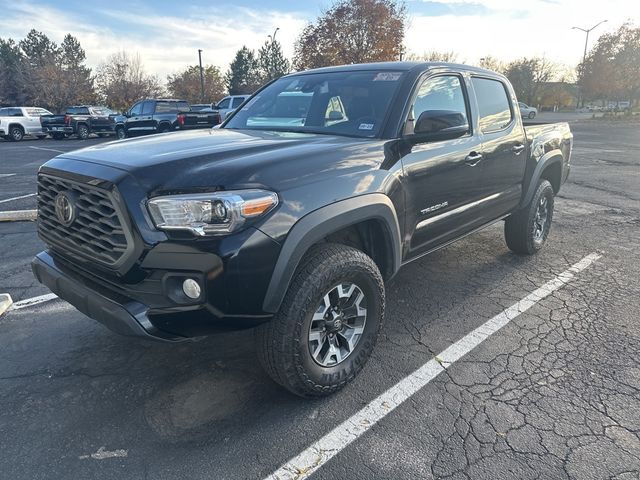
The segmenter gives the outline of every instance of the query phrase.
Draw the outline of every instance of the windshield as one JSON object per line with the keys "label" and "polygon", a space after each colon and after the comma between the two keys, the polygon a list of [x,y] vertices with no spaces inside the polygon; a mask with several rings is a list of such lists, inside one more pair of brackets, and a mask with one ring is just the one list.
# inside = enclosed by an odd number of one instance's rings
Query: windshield
{"label": "windshield", "polygon": [[354,71],[343,72],[310,74],[281,78],[254,96],[227,123],[224,128],[286,131],[331,134],[364,137],[375,137],[381,129],[386,115],[403,74],[399,72],[383,71]]}

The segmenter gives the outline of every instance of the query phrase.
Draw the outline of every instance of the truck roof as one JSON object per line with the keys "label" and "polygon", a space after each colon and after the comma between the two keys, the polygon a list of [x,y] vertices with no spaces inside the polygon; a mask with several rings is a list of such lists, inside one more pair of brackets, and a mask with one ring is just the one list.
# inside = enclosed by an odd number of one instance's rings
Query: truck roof
{"label": "truck roof", "polygon": [[402,61],[384,62],[343,65],[317,68],[301,72],[292,73],[291,75],[298,75],[310,73],[322,73],[356,71],[378,70],[401,71],[409,71],[415,69],[425,70],[431,68],[448,67],[460,70],[464,70],[487,74],[500,75],[496,72],[478,67],[462,64],[442,62],[424,62]]}

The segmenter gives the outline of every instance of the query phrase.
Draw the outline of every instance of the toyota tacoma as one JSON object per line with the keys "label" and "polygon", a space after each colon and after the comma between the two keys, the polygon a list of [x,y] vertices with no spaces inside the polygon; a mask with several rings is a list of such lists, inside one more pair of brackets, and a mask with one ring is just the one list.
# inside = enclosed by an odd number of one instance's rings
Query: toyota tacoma
{"label": "toyota tacoma", "polygon": [[174,342],[222,331],[255,327],[257,353],[268,374],[278,383],[300,396],[322,396],[340,389],[360,372],[374,348],[385,314],[385,283],[404,265],[495,222],[503,221],[507,247],[519,254],[534,254],[542,247],[550,231],[555,196],[568,176],[573,139],[567,123],[523,126],[514,90],[504,76],[484,69],[454,64],[393,62],[324,68],[284,76],[263,87],[215,129],[174,133],[102,144],[60,155],[42,166],[38,175],[38,233],[48,248],[36,256],[31,266],[37,279],[79,310],[118,333]]}

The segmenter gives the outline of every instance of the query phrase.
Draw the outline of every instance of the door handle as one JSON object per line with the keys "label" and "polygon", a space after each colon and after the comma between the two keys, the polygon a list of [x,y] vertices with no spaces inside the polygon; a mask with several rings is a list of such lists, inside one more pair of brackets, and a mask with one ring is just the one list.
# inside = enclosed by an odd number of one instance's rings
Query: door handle
{"label": "door handle", "polygon": [[512,147],[512,151],[517,155],[519,155],[525,148],[525,146],[521,144],[519,144]]}
{"label": "door handle", "polygon": [[481,161],[483,157],[482,154],[475,152],[471,152],[465,159],[466,164],[470,166],[475,166]]}

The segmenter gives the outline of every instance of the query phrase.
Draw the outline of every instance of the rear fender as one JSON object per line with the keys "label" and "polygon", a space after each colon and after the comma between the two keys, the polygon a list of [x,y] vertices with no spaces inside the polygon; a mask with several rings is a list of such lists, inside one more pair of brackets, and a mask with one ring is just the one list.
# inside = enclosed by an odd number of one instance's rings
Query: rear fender
{"label": "rear fender", "polygon": [[561,149],[554,149],[544,154],[539,160],[527,185],[521,202],[519,208],[523,208],[530,203],[536,190],[537,185],[545,170],[550,166],[559,163],[562,170],[563,162],[563,157]]}

